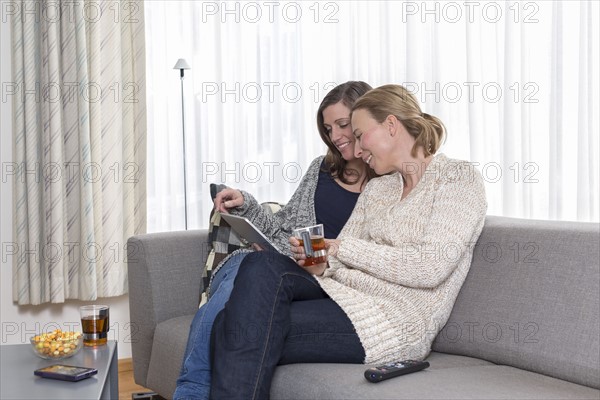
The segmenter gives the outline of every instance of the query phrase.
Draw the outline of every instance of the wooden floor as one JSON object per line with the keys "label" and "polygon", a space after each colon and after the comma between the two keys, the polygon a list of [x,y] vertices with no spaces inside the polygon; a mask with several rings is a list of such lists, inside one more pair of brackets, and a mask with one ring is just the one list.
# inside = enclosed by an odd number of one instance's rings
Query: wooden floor
{"label": "wooden floor", "polygon": [[149,392],[152,391],[141,386],[135,384],[133,374],[132,359],[120,359],[118,362],[119,388],[119,400],[132,400],[132,393],[143,392]]}

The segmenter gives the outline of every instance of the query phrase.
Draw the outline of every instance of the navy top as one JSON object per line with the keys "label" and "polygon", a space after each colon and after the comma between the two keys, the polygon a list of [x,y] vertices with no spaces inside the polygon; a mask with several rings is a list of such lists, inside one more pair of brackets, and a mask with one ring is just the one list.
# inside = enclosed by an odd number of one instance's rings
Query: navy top
{"label": "navy top", "polygon": [[[317,224],[323,224],[325,238],[336,239],[352,212],[354,208],[360,193],[355,193],[347,190],[338,184],[328,172],[324,172],[320,169],[314,200],[316,220]],[[323,162],[320,167],[323,167]]]}

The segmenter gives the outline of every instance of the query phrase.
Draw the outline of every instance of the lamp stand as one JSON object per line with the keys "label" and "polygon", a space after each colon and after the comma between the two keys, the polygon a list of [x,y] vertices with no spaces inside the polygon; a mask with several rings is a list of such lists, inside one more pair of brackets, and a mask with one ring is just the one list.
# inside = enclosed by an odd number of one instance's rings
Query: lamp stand
{"label": "lamp stand", "polygon": [[187,186],[186,161],[186,145],[185,132],[184,89],[183,85],[184,79],[184,70],[191,69],[187,63],[184,59],[179,59],[176,64],[174,69],[180,69],[181,98],[182,116],[182,132],[183,154],[183,172],[184,194],[184,207],[185,229],[186,231],[188,228],[188,219]]}

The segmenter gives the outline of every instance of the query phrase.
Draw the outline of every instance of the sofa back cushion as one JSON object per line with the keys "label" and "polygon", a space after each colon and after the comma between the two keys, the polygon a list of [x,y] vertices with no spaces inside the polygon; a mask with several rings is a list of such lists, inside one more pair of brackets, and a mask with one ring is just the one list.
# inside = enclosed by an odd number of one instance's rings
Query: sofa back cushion
{"label": "sofa back cushion", "polygon": [[480,358],[499,364],[505,364],[600,389],[600,328],[599,313],[600,307],[599,224],[588,223],[524,220],[501,217],[487,217],[483,231],[475,247],[471,268],[457,299],[448,322],[436,338],[432,348],[436,351]]}

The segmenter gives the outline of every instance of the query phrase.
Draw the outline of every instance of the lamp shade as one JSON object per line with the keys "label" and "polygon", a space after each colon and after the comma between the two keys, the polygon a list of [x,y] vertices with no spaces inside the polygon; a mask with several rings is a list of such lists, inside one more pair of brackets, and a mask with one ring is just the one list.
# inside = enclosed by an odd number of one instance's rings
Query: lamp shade
{"label": "lamp shade", "polygon": [[179,59],[173,68],[174,69],[180,69],[186,70],[190,69],[190,67],[186,61],[185,59]]}

